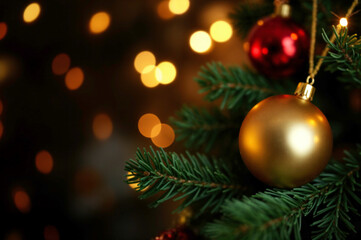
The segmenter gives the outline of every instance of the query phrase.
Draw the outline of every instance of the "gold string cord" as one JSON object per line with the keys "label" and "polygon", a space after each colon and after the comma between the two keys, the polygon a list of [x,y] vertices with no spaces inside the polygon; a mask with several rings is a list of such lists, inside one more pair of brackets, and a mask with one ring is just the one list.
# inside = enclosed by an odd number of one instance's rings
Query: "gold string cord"
{"label": "gold string cord", "polygon": [[[318,72],[323,62],[324,58],[321,58],[327,55],[329,49],[327,45],[321,53],[321,57],[318,61],[316,65],[316,67],[314,67],[314,57],[315,43],[316,35],[317,13],[317,0],[313,0],[312,22],[311,29],[311,35],[310,52],[309,65],[310,63],[309,70],[309,75],[306,81],[310,84],[313,85],[315,76]],[[348,18],[352,13],[359,1],[358,0],[354,0],[347,12],[345,18]],[[331,44],[335,41],[336,37],[335,33],[333,33],[330,39]],[[336,33],[337,31],[337,35],[340,31],[340,28],[337,28]],[[311,83],[309,83],[309,79],[311,79]]]}

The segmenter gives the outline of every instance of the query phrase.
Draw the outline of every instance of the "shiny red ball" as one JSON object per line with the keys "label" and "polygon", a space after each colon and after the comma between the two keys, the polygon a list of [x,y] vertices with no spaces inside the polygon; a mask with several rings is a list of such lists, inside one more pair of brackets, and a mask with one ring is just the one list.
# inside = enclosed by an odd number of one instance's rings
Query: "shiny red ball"
{"label": "shiny red ball", "polygon": [[304,29],[303,29],[291,19],[278,16],[274,17],[269,17],[258,21],[257,23],[250,32],[248,39],[249,39],[249,57],[254,67],[261,73],[272,78],[281,78],[289,76],[300,70],[304,65],[308,56],[309,46],[309,38]]}
{"label": "shiny red ball", "polygon": [[192,231],[189,229],[181,227],[178,228],[170,229],[166,231],[165,231],[155,238],[154,240],[195,240],[196,238]]}

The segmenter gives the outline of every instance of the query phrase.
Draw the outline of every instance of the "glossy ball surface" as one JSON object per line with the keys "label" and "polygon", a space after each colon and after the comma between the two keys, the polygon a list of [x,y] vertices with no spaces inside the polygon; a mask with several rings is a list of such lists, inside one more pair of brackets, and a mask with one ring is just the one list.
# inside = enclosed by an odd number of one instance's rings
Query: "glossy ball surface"
{"label": "glossy ball surface", "polygon": [[248,54],[253,66],[260,72],[271,78],[280,78],[289,76],[299,71],[306,61],[308,56],[309,48],[309,38],[304,30],[291,19],[278,16],[276,17],[271,17],[260,20],[257,23],[252,29],[248,37],[249,47]]}
{"label": "glossy ball surface", "polygon": [[268,98],[262,101],[252,108],[244,120],[241,127],[239,137],[239,147],[242,158],[245,164],[252,174],[260,180],[269,185],[284,188],[291,188],[300,186],[314,179],[320,174],[327,164],[331,156],[333,141],[332,132],[329,124],[323,113],[314,105],[310,101],[302,99],[293,95],[276,95]]}

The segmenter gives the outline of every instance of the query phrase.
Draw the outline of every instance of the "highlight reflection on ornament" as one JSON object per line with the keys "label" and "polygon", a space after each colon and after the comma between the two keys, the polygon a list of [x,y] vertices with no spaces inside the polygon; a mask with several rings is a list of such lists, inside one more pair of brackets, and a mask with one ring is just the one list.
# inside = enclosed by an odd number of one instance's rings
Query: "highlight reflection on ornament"
{"label": "highlight reflection on ornament", "polygon": [[239,146],[241,155],[244,162],[252,174],[260,180],[270,185],[280,187],[295,187],[300,186],[316,178],[322,171],[327,164],[331,156],[332,148],[332,134],[330,126],[326,118],[321,111],[304,96],[286,95],[276,95],[268,98],[262,101],[250,110],[243,122],[240,130],[239,139]]}

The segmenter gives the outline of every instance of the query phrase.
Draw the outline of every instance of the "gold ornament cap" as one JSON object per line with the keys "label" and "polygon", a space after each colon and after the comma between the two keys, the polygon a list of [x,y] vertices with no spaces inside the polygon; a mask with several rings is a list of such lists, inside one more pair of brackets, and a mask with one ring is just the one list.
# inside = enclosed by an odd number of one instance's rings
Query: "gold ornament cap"
{"label": "gold ornament cap", "polygon": [[276,16],[280,16],[286,18],[290,17],[291,15],[291,6],[288,4],[284,3],[282,4],[281,4],[276,7],[275,14]]}
{"label": "gold ornament cap", "polygon": [[312,101],[313,99],[314,94],[316,89],[311,84],[304,82],[299,82],[297,87],[294,93],[296,96],[301,98],[305,100]]}

